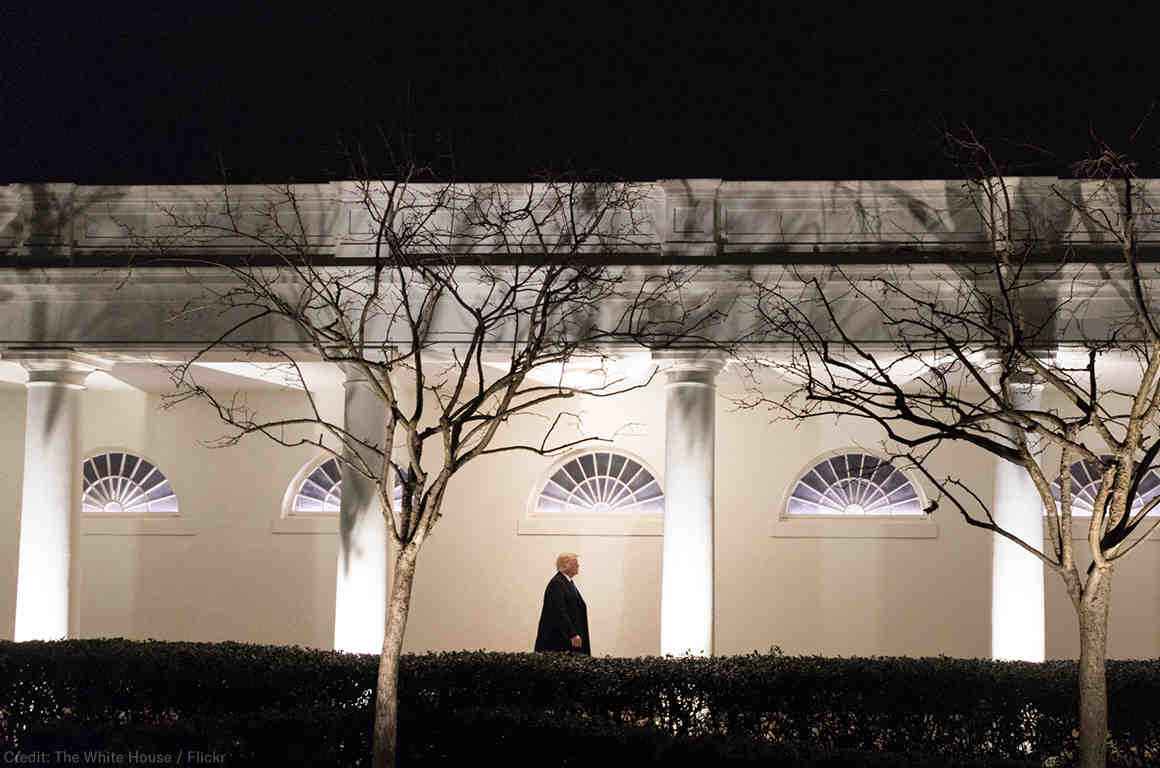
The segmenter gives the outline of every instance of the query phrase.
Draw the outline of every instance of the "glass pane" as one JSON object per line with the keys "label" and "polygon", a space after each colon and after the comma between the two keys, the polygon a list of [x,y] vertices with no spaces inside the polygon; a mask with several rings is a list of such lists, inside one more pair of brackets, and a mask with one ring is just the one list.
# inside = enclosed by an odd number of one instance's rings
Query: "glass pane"
{"label": "glass pane", "polygon": [[569,461],[563,468],[567,473],[569,477],[573,480],[573,484],[577,484],[586,479],[584,474],[578,462],[576,461]]}
{"label": "glass pane", "polygon": [[572,477],[563,469],[554,474],[551,479],[558,486],[564,490],[569,491],[574,488],[576,484]]}
{"label": "glass pane", "polygon": [[595,458],[596,460],[596,471],[599,476],[607,476],[609,472],[610,455],[606,453],[598,453]]}
{"label": "glass pane", "polygon": [[305,496],[319,500],[325,499],[328,494],[329,489],[320,486],[312,480],[309,477],[303,484],[300,490],[300,495]]}
{"label": "glass pane", "polygon": [[849,476],[848,468],[846,465],[846,458],[844,455],[831,458],[828,463],[832,469],[836,479],[841,479]]}
{"label": "glass pane", "polygon": [[631,489],[625,484],[618,481],[609,498],[609,503],[615,506],[624,502],[630,498],[632,494]]}
{"label": "glass pane", "polygon": [[821,503],[822,495],[811,488],[803,482],[799,482],[795,488],[793,495],[796,498],[800,498],[817,503]]}
{"label": "glass pane", "polygon": [[923,512],[917,499],[913,499],[902,503],[893,507],[894,514],[901,515],[918,515]]}
{"label": "glass pane", "polygon": [[808,510],[812,508],[796,498],[791,498],[787,506],[787,513],[791,515],[804,514],[809,514]]}
{"label": "glass pane", "polygon": [[590,454],[579,456],[578,460],[582,468],[585,477],[590,478],[596,476],[594,457]]}
{"label": "glass pane", "polygon": [[132,477],[134,482],[140,484],[149,476],[152,474],[155,468],[147,461],[141,459]]}
{"label": "glass pane", "polygon": [[660,489],[655,480],[651,480],[648,484],[641,488],[635,495],[637,501],[644,501],[657,498],[662,495]]}
{"label": "glass pane", "polygon": [[893,466],[886,462],[880,462],[877,466],[870,478],[871,482],[880,487],[894,471]]}
{"label": "glass pane", "polygon": [[537,511],[542,513],[551,514],[562,514],[565,508],[561,502],[541,497],[538,506]]}
{"label": "glass pane", "polygon": [[107,454],[104,454],[97,456],[93,459],[99,477],[105,477],[109,475],[108,458]]}
{"label": "glass pane", "polygon": [[832,482],[825,479],[815,468],[808,473],[800,482],[817,492],[819,496],[824,493],[831,486]]}
{"label": "glass pane", "polygon": [[633,492],[638,492],[654,480],[649,473],[645,471],[642,471],[637,473],[633,480],[628,485]]}
{"label": "glass pane", "polygon": [[171,496],[149,503],[149,509],[153,512],[164,512],[169,513],[178,511],[177,500],[176,496]]}
{"label": "glass pane", "polygon": [[626,465],[619,479],[626,486],[630,487],[636,478],[643,474],[647,474],[641,465],[631,460],[626,460]]}
{"label": "glass pane", "polygon": [[[827,488],[837,482],[838,478],[835,474],[829,462],[823,462],[814,467],[814,472],[820,477],[823,482],[823,486],[819,490]],[[815,485],[814,487],[819,487]]]}
{"label": "glass pane", "polygon": [[595,480],[587,480],[578,486],[575,492],[575,496],[574,501],[578,502],[581,498],[587,505],[593,505],[598,502],[598,498],[596,494]]}
{"label": "glass pane", "polygon": [[553,481],[549,481],[545,486],[542,492],[542,495],[561,501],[566,501],[568,497],[568,493],[562,489]]}
{"label": "glass pane", "polygon": [[327,490],[333,485],[333,482],[323,467],[319,467],[308,477],[307,481],[322,489]]}
{"label": "glass pane", "polygon": [[1072,464],[1072,475],[1081,486],[1100,480],[1101,471],[1089,461],[1085,461]]}
{"label": "glass pane", "polygon": [[293,507],[294,511],[305,512],[319,512],[324,511],[323,503],[319,500],[301,496],[298,496]]}
{"label": "glass pane", "polygon": [[121,476],[127,479],[132,477],[132,473],[136,468],[140,460],[137,456],[127,455],[124,463],[124,467],[121,473]]}
{"label": "glass pane", "polygon": [[620,455],[614,454],[611,457],[609,471],[609,475],[613,477],[619,477],[624,468],[626,463],[626,458]]}
{"label": "glass pane", "polygon": [[902,484],[897,488],[890,492],[886,497],[892,502],[898,502],[906,499],[915,497],[916,495],[913,487],[903,478]]}
{"label": "glass pane", "polygon": [[886,481],[880,485],[884,493],[888,494],[892,491],[897,489],[906,483],[906,477],[899,472],[893,471]]}
{"label": "glass pane", "polygon": [[151,500],[159,499],[174,494],[167,480],[161,484],[149,492],[148,497]]}

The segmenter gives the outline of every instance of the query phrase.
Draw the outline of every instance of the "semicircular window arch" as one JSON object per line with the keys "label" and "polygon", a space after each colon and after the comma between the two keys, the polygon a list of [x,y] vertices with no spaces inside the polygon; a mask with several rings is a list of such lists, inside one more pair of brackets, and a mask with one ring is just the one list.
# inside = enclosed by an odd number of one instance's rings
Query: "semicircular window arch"
{"label": "semicircular window arch", "polygon": [[785,517],[833,517],[856,518],[879,517],[924,517],[924,501],[920,487],[905,473],[886,459],[861,450],[844,450],[830,453],[813,462],[795,481],[785,507]]}
{"label": "semicircular window arch", "polygon": [[[338,459],[327,453],[308,462],[296,476],[289,504],[284,514],[290,516],[339,515],[341,506],[342,484],[341,465]],[[393,501],[397,509],[401,505],[402,491],[401,484],[396,480],[393,496]]]}
{"label": "semicircular window arch", "polygon": [[[1069,469],[1072,494],[1072,515],[1089,518],[1093,514],[1095,500],[1102,484],[1102,468],[1100,463],[1090,459],[1082,459],[1073,463]],[[1141,479],[1130,513],[1135,514],[1160,494],[1160,468],[1154,465]],[[1051,484],[1051,490],[1058,509],[1062,496],[1062,478],[1057,477]],[[1160,516],[1160,504],[1149,511],[1148,516]],[[1101,458],[1106,462],[1113,460],[1109,454]]]}
{"label": "semicircular window arch", "polygon": [[179,515],[178,499],[167,477],[155,464],[137,455],[123,451],[108,451],[86,458],[82,464],[83,483],[82,500],[82,513],[90,515],[151,514]]}
{"label": "semicircular window arch", "polygon": [[541,484],[535,498],[534,513],[545,515],[575,516],[664,515],[664,493],[659,481],[643,460],[624,451],[608,449],[596,449],[565,457],[550,469],[546,478]]}

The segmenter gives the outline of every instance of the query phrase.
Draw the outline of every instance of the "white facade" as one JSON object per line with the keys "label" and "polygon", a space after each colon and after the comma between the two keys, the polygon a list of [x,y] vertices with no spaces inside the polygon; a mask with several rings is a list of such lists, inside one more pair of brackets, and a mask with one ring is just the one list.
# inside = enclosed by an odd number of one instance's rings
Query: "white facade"
{"label": "white facade", "polygon": [[[309,447],[290,450],[253,436],[235,447],[204,448],[224,427],[203,402],[159,409],[169,381],[149,360],[179,360],[196,343],[213,337],[212,320],[188,314],[177,322],[165,322],[188,295],[183,273],[173,268],[139,268],[131,281],[90,261],[114,263],[127,244],[124,225],[147,229],[156,225],[158,205],[191,203],[215,191],[204,188],[75,188],[69,184],[0,189],[0,248],[13,263],[45,269],[0,268],[0,634],[7,638],[124,636],[173,640],[237,640],[371,651],[383,623],[372,611],[385,592],[386,552],[372,550],[377,531],[363,535],[347,493],[340,517],[285,520],[285,496],[301,467],[317,455]],[[771,424],[763,412],[736,410],[730,398],[743,386],[726,361],[695,356],[656,360],[667,371],[646,388],[617,398],[573,404],[583,410],[587,434],[618,434],[613,445],[653,467],[666,492],[664,520],[540,520],[532,511],[535,492],[556,460],[516,452],[473,462],[452,480],[443,516],[420,555],[405,650],[531,650],[544,582],[551,576],[556,553],[574,550],[582,559],[594,654],[628,655],[691,652],[729,655],[775,646],[793,654],[1072,657],[1079,653],[1074,614],[1055,575],[1010,566],[988,535],[966,526],[948,506],[929,519],[784,520],[789,489],[813,460],[840,449],[874,449],[881,436],[867,423]],[[747,184],[690,180],[654,184],[652,244],[669,254],[723,264],[761,255],[765,264],[845,253],[851,259],[899,248],[959,248],[982,243],[979,224],[956,181]],[[80,460],[102,451],[124,451],[147,458],[167,475],[180,502],[180,515],[164,516],[81,516]],[[1117,569],[1109,652],[1114,658],[1160,656],[1160,542],[1147,542]],[[364,247],[356,209],[343,202],[343,185],[313,187],[305,205],[319,252],[356,258]],[[252,407],[291,414],[306,407],[302,392],[258,377],[224,357],[200,376],[215,391],[244,390]],[[338,424],[374,409],[359,399],[359,385],[322,362],[305,365],[321,409]],[[1002,496],[1009,483],[992,457],[968,446],[939,449],[935,465]],[[367,564],[352,577],[340,552],[339,518],[350,515],[356,535],[346,547]],[[41,385],[45,360],[68,363],[75,381]],[[1005,607],[992,585],[1019,579],[1026,601]],[[1035,626],[1019,626],[1008,654],[1002,610]],[[25,605],[38,605],[52,618],[29,625]],[[48,404],[40,402],[50,387],[69,391]],[[728,267],[706,273],[727,280]],[[532,430],[536,425],[511,424],[509,430]]]}

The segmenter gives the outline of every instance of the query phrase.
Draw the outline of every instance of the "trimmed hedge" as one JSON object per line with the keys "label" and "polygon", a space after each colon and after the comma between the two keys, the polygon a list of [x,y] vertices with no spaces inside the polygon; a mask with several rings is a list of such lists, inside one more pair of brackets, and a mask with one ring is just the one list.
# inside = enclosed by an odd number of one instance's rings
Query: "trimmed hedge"
{"label": "trimmed hedge", "polygon": [[[615,756],[640,762],[800,765],[1067,765],[1075,751],[1076,666],[1072,661],[1035,664],[949,659],[783,657],[778,653],[703,659],[577,657],[564,655],[463,652],[404,656],[400,684],[400,752],[406,766],[489,756],[567,766]],[[229,765],[273,759],[322,765],[366,765],[369,756],[373,690],[378,657],[272,646],[94,640],[0,644],[0,746],[24,750],[64,748],[154,752],[192,750],[227,756]],[[1112,765],[1138,766],[1160,763],[1160,713],[1151,706],[1160,691],[1160,662],[1115,660],[1108,665]]]}

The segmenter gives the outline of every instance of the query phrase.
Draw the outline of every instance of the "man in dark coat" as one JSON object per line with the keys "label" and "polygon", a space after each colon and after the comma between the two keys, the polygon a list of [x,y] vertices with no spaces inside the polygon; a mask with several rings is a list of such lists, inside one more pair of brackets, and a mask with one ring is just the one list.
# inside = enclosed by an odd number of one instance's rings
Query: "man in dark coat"
{"label": "man in dark coat", "polygon": [[557,573],[547,584],[534,648],[535,652],[552,651],[591,655],[586,605],[572,580],[579,572],[578,556],[573,553],[563,553],[556,558]]}

